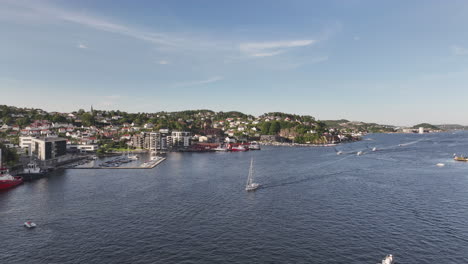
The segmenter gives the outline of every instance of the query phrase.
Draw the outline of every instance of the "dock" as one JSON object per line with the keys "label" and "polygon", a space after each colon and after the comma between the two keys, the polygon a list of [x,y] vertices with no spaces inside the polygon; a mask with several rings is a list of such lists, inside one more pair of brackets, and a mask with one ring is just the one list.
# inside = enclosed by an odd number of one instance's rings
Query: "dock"
{"label": "dock", "polygon": [[140,166],[136,166],[130,167],[131,166],[117,167],[102,167],[98,166],[92,167],[70,167],[66,169],[152,169],[167,159],[164,157],[153,161],[150,161],[146,163],[141,164]]}

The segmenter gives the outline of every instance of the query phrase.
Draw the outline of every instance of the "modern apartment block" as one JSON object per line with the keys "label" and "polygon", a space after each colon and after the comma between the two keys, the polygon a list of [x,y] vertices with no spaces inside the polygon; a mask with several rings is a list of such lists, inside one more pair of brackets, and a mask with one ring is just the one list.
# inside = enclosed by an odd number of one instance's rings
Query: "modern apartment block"
{"label": "modern apartment block", "polygon": [[149,132],[151,133],[143,132],[139,133],[132,136],[130,141],[130,145],[137,148],[146,149],[153,151],[166,151],[171,149],[174,147],[178,148],[190,146],[191,140],[191,132],[183,132],[175,131],[171,133],[166,129],[162,129],[157,132]]}
{"label": "modern apartment block", "polygon": [[66,139],[57,137],[45,137],[43,138],[35,138],[31,139],[31,151],[38,159],[43,161],[55,159],[65,155],[66,153]]}
{"label": "modern apartment block", "polygon": [[19,139],[19,146],[22,148],[28,148],[30,151],[31,149],[32,140],[34,139],[34,137],[28,136],[20,136]]}
{"label": "modern apartment block", "polygon": [[190,132],[178,131],[173,131],[171,135],[172,135],[172,143],[173,147],[189,147],[191,142],[191,134]]}

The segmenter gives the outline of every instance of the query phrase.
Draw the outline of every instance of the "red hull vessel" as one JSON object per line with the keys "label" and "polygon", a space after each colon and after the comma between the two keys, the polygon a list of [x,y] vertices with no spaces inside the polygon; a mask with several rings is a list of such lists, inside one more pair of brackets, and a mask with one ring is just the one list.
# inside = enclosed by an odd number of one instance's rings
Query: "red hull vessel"
{"label": "red hull vessel", "polygon": [[6,168],[2,168],[2,150],[0,147],[0,191],[14,187],[22,183],[23,182],[23,178],[19,176],[16,176],[14,177],[9,174],[7,169]]}
{"label": "red hull vessel", "polygon": [[22,177],[17,176],[15,177],[9,176],[12,178],[10,179],[1,179],[3,178],[7,178],[4,176],[0,176],[0,190],[8,189],[16,186],[22,183],[23,182]]}

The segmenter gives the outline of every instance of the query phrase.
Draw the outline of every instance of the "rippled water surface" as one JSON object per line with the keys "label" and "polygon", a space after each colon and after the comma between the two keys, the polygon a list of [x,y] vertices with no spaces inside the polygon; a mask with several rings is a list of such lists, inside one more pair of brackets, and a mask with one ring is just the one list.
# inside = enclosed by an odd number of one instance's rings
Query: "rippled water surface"
{"label": "rippled water surface", "polygon": [[[375,264],[389,253],[395,254],[398,263],[468,263],[468,163],[457,163],[451,160],[453,153],[468,153],[468,133],[453,134],[401,135],[367,135],[363,141],[339,146],[314,148],[264,147],[261,151],[241,153],[171,153],[167,160],[153,170],[77,170],[57,171],[48,178],[25,184],[9,191],[0,193],[0,263],[368,263]],[[245,193],[244,188],[251,156],[255,159],[256,180],[263,187],[253,193]],[[27,230],[21,224],[29,219],[39,224],[36,229]],[[364,151],[363,156],[356,156],[356,151]],[[445,167],[436,167],[439,162],[445,163]],[[336,155],[336,150],[344,151],[343,155]]]}

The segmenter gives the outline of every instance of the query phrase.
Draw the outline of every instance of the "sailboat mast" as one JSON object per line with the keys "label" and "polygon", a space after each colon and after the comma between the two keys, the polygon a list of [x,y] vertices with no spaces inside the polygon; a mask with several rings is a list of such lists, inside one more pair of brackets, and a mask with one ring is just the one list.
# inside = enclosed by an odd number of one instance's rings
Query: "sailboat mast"
{"label": "sailboat mast", "polygon": [[249,173],[247,181],[247,185],[250,185],[252,183],[253,179],[252,180],[253,174],[253,159],[252,157],[250,166],[249,171]]}

